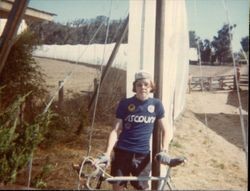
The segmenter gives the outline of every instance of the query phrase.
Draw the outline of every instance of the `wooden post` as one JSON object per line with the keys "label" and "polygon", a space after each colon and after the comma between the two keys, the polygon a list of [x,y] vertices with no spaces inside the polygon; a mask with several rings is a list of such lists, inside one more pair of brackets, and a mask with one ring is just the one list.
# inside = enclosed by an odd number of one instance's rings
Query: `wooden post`
{"label": "wooden post", "polygon": [[201,91],[205,90],[204,89],[204,81],[202,77],[200,77],[199,81],[200,79],[200,83]]}
{"label": "wooden post", "polygon": [[239,91],[241,91],[240,84],[240,66],[238,66],[237,69],[237,80]]}
{"label": "wooden post", "polygon": [[[156,16],[155,41],[155,45],[154,76],[154,80],[156,84],[156,91],[154,95],[154,97],[158,98],[162,101],[162,95],[163,73],[163,56],[164,38],[165,16],[165,0],[157,0],[156,3]],[[156,154],[160,152],[162,139],[161,129],[159,128],[157,123],[156,122],[153,133],[153,139],[152,154],[153,158]],[[160,165],[157,161],[153,160],[152,161],[152,176],[156,176],[156,177],[160,176]],[[158,182],[154,181],[152,181],[152,190],[157,190],[158,186]]]}
{"label": "wooden post", "polygon": [[218,80],[219,84],[219,89],[222,90],[224,89],[224,84],[223,77],[222,77]]}
{"label": "wooden post", "polygon": [[15,36],[27,6],[29,1],[27,0],[15,0],[13,4],[12,8],[8,16],[7,22],[4,28],[2,35],[0,39],[0,74],[1,74],[8,56],[13,43],[12,42],[12,41]]}
{"label": "wooden post", "polygon": [[121,35],[118,38],[114,48],[110,56],[106,66],[104,69],[103,73],[102,73],[100,81],[98,85],[95,89],[93,93],[93,95],[90,101],[88,106],[88,110],[90,110],[95,99],[97,94],[98,86],[101,86],[107,74],[107,73],[111,66],[119,49],[120,45],[122,42],[124,38],[126,33],[127,33],[128,29],[129,16],[128,15],[125,21],[123,26]]}
{"label": "wooden post", "polygon": [[[237,88],[237,83],[238,83],[239,86],[240,78],[240,70],[239,66],[237,66],[236,71],[236,77],[234,74],[234,90],[238,89]],[[237,79],[237,82],[236,81]]]}
{"label": "wooden post", "polygon": [[212,87],[212,77],[208,77],[208,90],[210,91]]}
{"label": "wooden post", "polygon": [[[61,87],[59,91],[58,98],[58,103],[59,109],[60,111],[63,107],[64,97],[64,87]],[[60,80],[58,83],[59,87],[62,85],[63,81]]]}
{"label": "wooden post", "polygon": [[95,77],[93,81],[94,85],[94,91],[98,86],[98,79],[96,78]]}

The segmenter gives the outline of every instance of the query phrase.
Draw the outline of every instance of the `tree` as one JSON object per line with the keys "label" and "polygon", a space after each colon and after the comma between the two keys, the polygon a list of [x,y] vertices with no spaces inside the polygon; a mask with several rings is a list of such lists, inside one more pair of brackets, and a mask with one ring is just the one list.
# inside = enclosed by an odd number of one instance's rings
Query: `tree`
{"label": "tree", "polygon": [[192,48],[197,48],[197,42],[198,38],[195,33],[195,31],[189,31],[189,47]]}
{"label": "tree", "polygon": [[242,48],[245,52],[249,52],[249,36],[244,37],[242,38],[240,43],[241,43]]}
{"label": "tree", "polygon": [[235,25],[230,26],[229,24],[224,24],[222,28],[217,32],[218,34],[218,36],[214,36],[212,41],[211,44],[215,51],[215,55],[219,62],[221,64],[225,62],[231,62],[232,60],[232,54],[230,46],[232,35],[231,30],[237,26]]}
{"label": "tree", "polygon": [[[46,91],[43,85],[43,76],[35,62],[32,56],[33,51],[37,42],[35,37],[30,32],[26,31],[16,38],[7,59],[7,63],[3,69],[0,78],[0,156],[0,184],[2,183],[15,182],[16,177],[18,172],[25,167],[26,167],[31,155],[43,139],[46,133],[52,117],[51,112],[49,111],[45,113],[40,111],[39,105],[46,95]],[[30,113],[33,117],[27,117]]]}
{"label": "tree", "polygon": [[27,95],[26,96],[20,97],[7,107],[4,111],[0,111],[0,166],[0,182],[5,184],[9,182],[15,182],[17,174],[20,170],[26,167],[31,155],[37,147],[39,143],[43,140],[46,133],[51,120],[52,116],[50,112],[40,114],[36,116],[32,123],[25,123],[20,116],[20,109],[25,100]]}
{"label": "tree", "polygon": [[200,53],[201,61],[206,62],[210,62],[211,60],[211,44],[209,40],[207,39],[205,39],[203,43],[200,39],[199,43]]}
{"label": "tree", "polygon": [[17,96],[23,96],[30,92],[32,92],[27,98],[25,102],[26,108],[26,117],[32,119],[35,112],[35,106],[39,103],[43,103],[46,97],[47,93],[45,86],[44,74],[42,74],[40,67],[36,63],[32,56],[32,52],[33,52],[38,42],[36,37],[30,32],[26,31],[19,35],[15,40],[15,42],[10,51],[10,53],[7,59],[5,67],[4,67],[0,77],[0,87],[3,86],[2,93],[0,101],[0,110],[3,109],[11,103],[13,103]]}
{"label": "tree", "polygon": [[[98,16],[94,19],[77,19],[71,22],[68,22],[64,25],[59,23],[49,22],[33,22],[29,21],[28,24],[30,30],[37,34],[37,35],[43,44],[60,44],[58,45],[67,44],[88,44],[93,36],[96,32],[98,28],[102,25],[92,43],[96,43],[103,44],[105,41],[106,36],[107,26],[108,17],[104,16]],[[107,43],[115,42],[115,38],[117,34],[121,31],[121,26],[126,20],[109,20],[109,30],[108,39]],[[123,42],[127,42],[128,38],[127,34],[123,41]]]}

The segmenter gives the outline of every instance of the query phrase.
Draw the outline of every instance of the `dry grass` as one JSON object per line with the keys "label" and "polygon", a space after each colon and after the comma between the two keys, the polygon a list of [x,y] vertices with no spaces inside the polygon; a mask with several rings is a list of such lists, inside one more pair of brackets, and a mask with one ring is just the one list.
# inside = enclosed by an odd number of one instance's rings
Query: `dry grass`
{"label": "dry grass", "polygon": [[[173,181],[177,189],[206,190],[247,190],[247,180],[246,176],[247,172],[243,148],[237,101],[235,93],[225,92],[218,92],[208,93],[194,92],[187,95],[187,101],[185,110],[175,123],[175,135],[170,148],[170,154],[174,156],[182,155],[188,158],[188,163],[183,166],[173,169]],[[75,134],[80,117],[75,117],[74,120],[68,118],[68,126],[63,129],[56,129],[53,135],[53,139],[47,147],[40,147],[34,155],[33,172],[33,178],[41,172],[42,167],[49,166],[49,173],[41,180],[47,184],[47,189],[77,189],[77,173],[71,168],[71,164],[80,162],[83,156],[85,156],[88,148],[88,127],[84,128],[79,134]],[[64,105],[70,111],[79,110],[79,107],[88,103],[83,101],[81,90],[92,92],[93,88],[91,85],[97,73],[95,68],[83,66],[77,66],[77,71],[65,86],[65,99],[71,98],[74,93],[81,95],[77,99],[73,96],[73,100]],[[94,127],[91,155],[95,157],[105,150],[107,138],[111,128],[111,123],[106,123],[105,119],[108,115],[111,122],[113,118],[114,107],[108,110],[105,106],[115,106],[117,99],[111,100],[104,97],[99,100],[104,105],[99,105],[99,115],[103,113],[104,118],[99,116],[98,121]],[[71,64],[58,61],[38,58],[38,61],[48,76],[47,81],[48,86],[52,88],[57,87],[57,83],[71,67],[76,67]],[[210,71],[214,74],[224,74],[232,71],[232,68],[214,67],[206,66],[206,72]],[[190,66],[190,72],[194,74],[199,71],[198,66]],[[112,92],[116,92],[116,89],[112,88],[110,80],[104,89],[108,89]],[[25,178],[19,178],[19,183],[24,185],[27,180],[27,176],[21,176]],[[204,113],[206,113],[208,118],[208,125],[204,125]],[[243,95],[244,105],[247,104],[246,99],[248,95],[248,91]],[[244,107],[244,114],[248,116],[248,108]],[[124,77],[119,83],[124,88]],[[22,175],[27,175],[27,172],[23,172]]]}

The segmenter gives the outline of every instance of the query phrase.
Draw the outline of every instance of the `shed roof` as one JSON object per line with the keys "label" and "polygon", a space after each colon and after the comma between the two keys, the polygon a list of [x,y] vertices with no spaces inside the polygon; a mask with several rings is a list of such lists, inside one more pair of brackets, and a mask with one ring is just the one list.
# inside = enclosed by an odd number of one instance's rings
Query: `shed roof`
{"label": "shed roof", "polygon": [[[57,16],[55,15],[57,14],[51,13],[44,11],[29,7],[27,7],[25,12],[24,19],[31,20],[42,20],[51,21],[53,20],[53,16]],[[0,3],[0,17],[5,18],[7,18],[10,11],[12,7],[14,0],[1,0]]]}

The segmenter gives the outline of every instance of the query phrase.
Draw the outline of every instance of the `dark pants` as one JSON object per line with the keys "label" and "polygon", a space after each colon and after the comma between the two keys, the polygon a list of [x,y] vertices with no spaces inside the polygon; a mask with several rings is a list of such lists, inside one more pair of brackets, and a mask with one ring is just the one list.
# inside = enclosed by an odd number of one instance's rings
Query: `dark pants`
{"label": "dark pants", "polygon": [[[143,154],[131,152],[123,150],[116,148],[114,151],[114,159],[112,160],[111,167],[111,175],[114,176],[130,176],[131,174],[134,176],[149,176],[150,174],[150,153],[146,154]],[[147,181],[131,181],[131,185],[136,189],[140,189],[141,190],[145,189],[149,187]],[[127,186],[127,181],[118,181],[113,183],[117,183],[121,186]]]}

